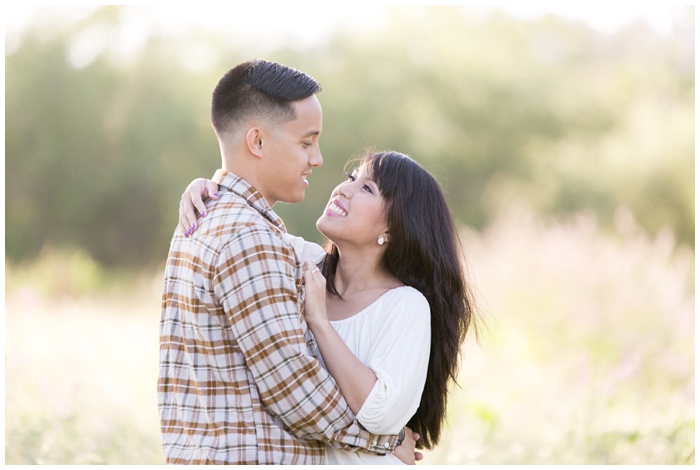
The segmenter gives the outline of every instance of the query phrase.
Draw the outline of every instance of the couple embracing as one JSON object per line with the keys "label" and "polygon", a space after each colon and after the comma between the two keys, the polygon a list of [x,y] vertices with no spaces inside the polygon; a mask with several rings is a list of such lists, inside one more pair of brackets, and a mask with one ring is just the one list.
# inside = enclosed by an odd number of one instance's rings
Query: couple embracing
{"label": "couple embracing", "polygon": [[406,155],[396,152],[367,152],[333,191],[316,227],[328,240],[324,248],[289,234],[272,207],[278,202],[302,202],[312,170],[324,163],[318,143],[322,128],[322,109],[316,94],[322,89],[316,81],[300,71],[272,62],[254,59],[234,67],[217,83],[212,96],[211,123],[221,148],[222,167],[211,180],[195,179],[182,196],[179,227],[172,239],[165,270],[160,329],[160,361],[158,393],[162,443],[168,464],[410,464],[422,456],[414,450],[437,445],[445,418],[448,386],[457,377],[460,347],[473,320],[473,302],[462,269],[462,255],[455,227],[440,187],[430,173]]}

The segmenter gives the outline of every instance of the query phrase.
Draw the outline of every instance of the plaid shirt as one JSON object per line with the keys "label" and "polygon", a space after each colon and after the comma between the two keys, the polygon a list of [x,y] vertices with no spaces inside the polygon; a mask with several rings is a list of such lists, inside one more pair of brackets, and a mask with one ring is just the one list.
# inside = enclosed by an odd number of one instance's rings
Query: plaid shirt
{"label": "plaid shirt", "polygon": [[172,240],[165,271],[160,330],[160,362],[158,394],[162,442],[167,461],[172,464],[321,464],[324,459],[324,443],[348,450],[363,449],[380,455],[394,449],[397,436],[375,436],[363,429],[349,408],[334,381],[310,352],[315,346],[302,315],[301,265],[294,251],[284,240],[285,226],[266,201],[249,183],[234,174],[220,170],[214,178],[219,184],[219,200],[207,202],[207,214],[192,237],[186,238],[177,230]]}

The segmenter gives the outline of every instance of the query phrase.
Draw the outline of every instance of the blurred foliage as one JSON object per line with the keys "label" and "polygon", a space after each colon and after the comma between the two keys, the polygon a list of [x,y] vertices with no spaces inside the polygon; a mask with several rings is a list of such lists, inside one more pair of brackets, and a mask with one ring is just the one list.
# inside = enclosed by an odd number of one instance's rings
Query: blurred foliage
{"label": "blurred foliage", "polygon": [[[239,39],[199,30],[180,38],[153,30],[141,48],[127,58],[115,46],[135,8],[109,6],[71,24],[50,21],[51,9],[6,50],[6,256],[14,262],[35,257],[45,247],[80,248],[103,265],[150,266],[163,261],[176,223],[179,195],[192,178],[211,175],[220,165],[219,149],[208,123],[209,96],[220,75],[239,62],[259,55],[303,70],[323,83],[324,131],[321,142],[325,166],[314,173],[304,204],[276,207],[291,231],[318,241],[314,224],[333,186],[340,180],[345,160],[369,146],[399,150],[414,157],[437,176],[460,223],[482,230],[504,204],[526,203],[546,217],[587,210],[597,215],[603,226],[612,228],[613,214],[621,207],[631,210],[641,225],[652,235],[669,226],[679,243],[694,247],[694,7],[686,7],[669,36],[659,36],[642,22],[614,34],[600,33],[580,23],[551,16],[535,21],[516,20],[497,10],[487,14],[465,7],[397,7],[380,27],[359,31],[338,28],[328,40],[304,48],[283,46],[268,51]],[[206,57],[210,66],[195,66]]]}

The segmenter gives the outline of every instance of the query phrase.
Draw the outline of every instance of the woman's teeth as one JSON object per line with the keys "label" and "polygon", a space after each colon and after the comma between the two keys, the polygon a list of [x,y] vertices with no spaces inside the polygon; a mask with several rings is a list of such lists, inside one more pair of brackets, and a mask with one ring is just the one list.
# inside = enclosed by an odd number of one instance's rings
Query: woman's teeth
{"label": "woman's teeth", "polygon": [[329,204],[327,209],[332,213],[343,217],[347,215],[347,212],[332,202],[331,204]]}

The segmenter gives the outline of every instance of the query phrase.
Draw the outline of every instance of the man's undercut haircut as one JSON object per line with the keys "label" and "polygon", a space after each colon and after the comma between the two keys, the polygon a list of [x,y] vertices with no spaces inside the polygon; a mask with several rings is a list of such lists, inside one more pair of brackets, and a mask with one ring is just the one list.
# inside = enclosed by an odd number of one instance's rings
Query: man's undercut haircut
{"label": "man's undercut haircut", "polygon": [[321,91],[321,85],[308,75],[298,70],[277,63],[256,59],[239,64],[224,75],[215,88],[212,96],[211,121],[217,133],[223,133],[231,131],[251,118],[258,118],[275,123],[287,122],[296,118],[293,102],[303,100]]}

